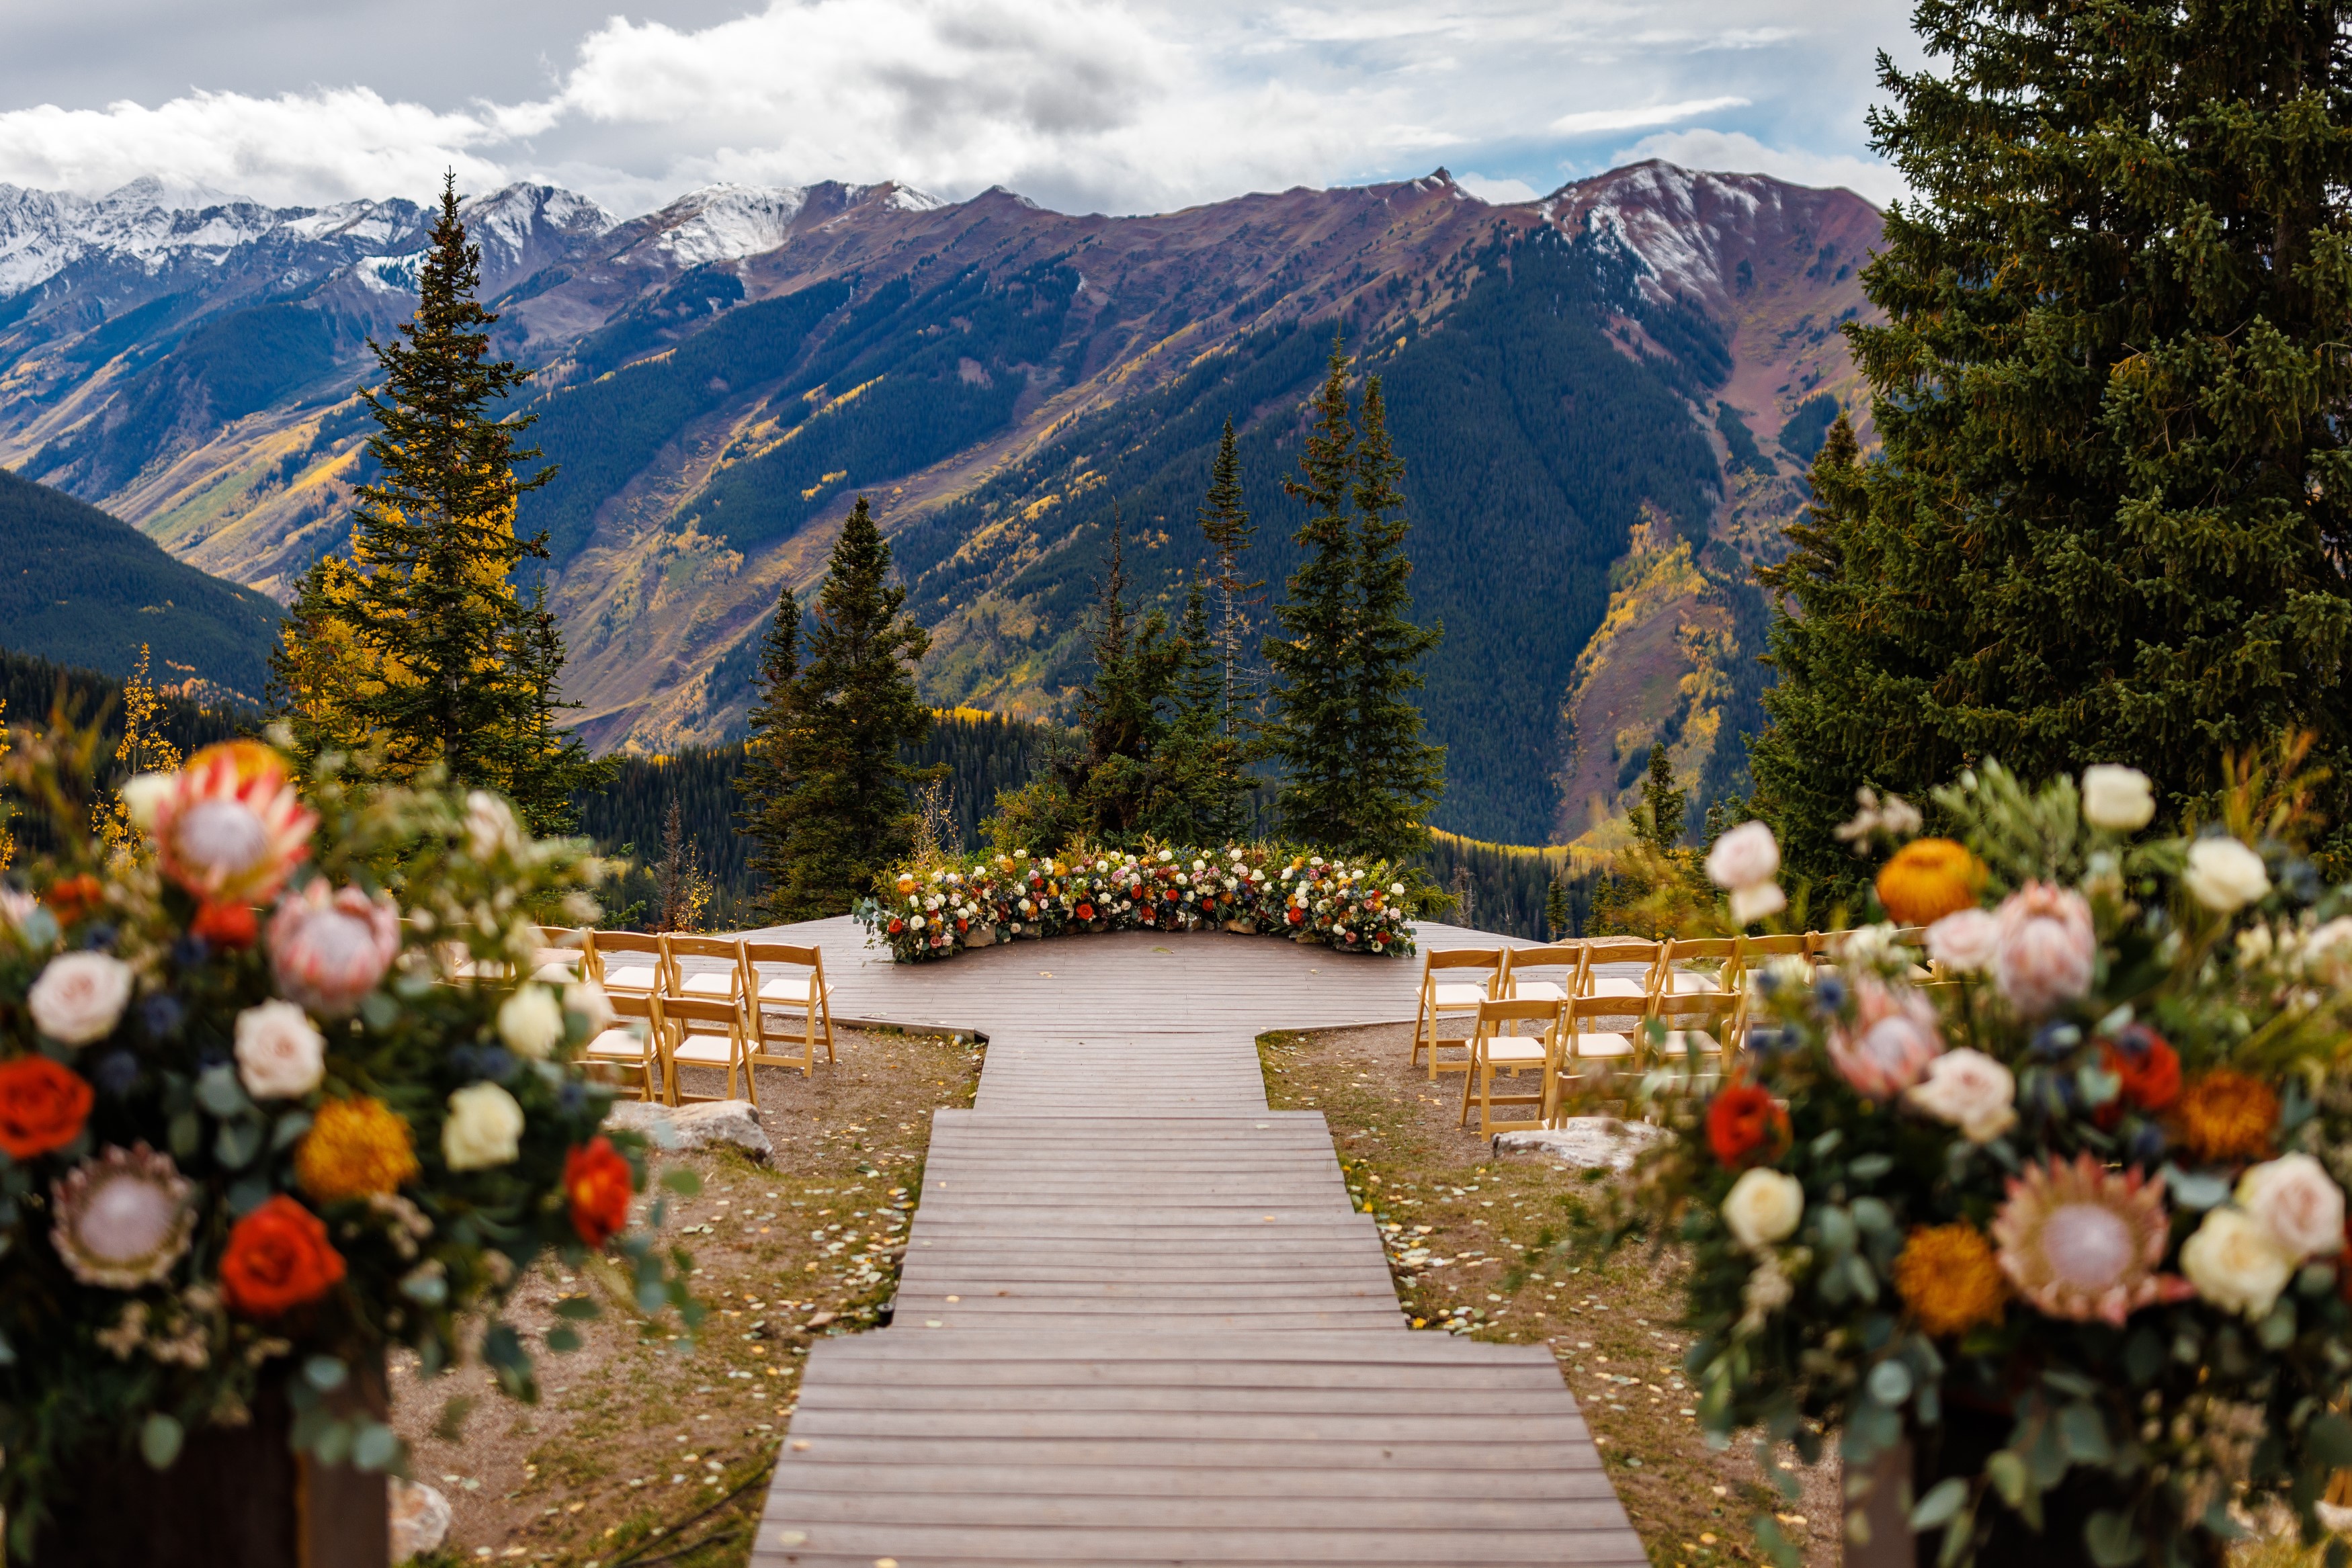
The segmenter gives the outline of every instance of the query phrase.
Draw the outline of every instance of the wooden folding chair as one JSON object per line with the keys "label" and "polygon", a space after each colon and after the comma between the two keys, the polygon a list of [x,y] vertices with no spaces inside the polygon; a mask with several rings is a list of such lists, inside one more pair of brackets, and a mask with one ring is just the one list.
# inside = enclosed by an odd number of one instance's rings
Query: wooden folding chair
{"label": "wooden folding chair", "polygon": [[[1551,1116],[1557,1098],[1560,1026],[1566,1006],[1565,999],[1490,998],[1478,1003],[1470,1045],[1460,1124],[1467,1125],[1472,1103],[1479,1106],[1481,1137],[1497,1133],[1542,1127]],[[1496,1121],[1492,1113],[1496,1105],[1534,1107],[1533,1119]],[[1514,1092],[1496,1094],[1493,1082],[1498,1071],[1511,1074]],[[1538,1034],[1519,1034],[1516,1026],[1530,1022],[1542,1025]],[[1538,1074],[1533,1092],[1524,1087],[1524,1074],[1531,1069]]]}
{"label": "wooden folding chair", "polygon": [[[1504,948],[1495,994],[1508,998],[1563,1001],[1574,994],[1584,959],[1584,944],[1573,942],[1554,945]],[[1555,978],[1543,977],[1547,970],[1558,972]]]}
{"label": "wooden folding chair", "polygon": [[[1439,1046],[1464,1046],[1478,1004],[1493,997],[1502,961],[1501,948],[1426,950],[1411,1065],[1418,1065],[1424,1047],[1430,1055],[1429,1078],[1433,1082],[1440,1071],[1463,1071],[1466,1062],[1440,1061]],[[1438,972],[1452,969],[1486,970],[1484,980],[1476,984],[1435,979]],[[1460,1034],[1439,1032],[1449,1024],[1465,1030]]]}
{"label": "wooden folding chair", "polygon": [[585,931],[570,928],[542,927],[541,931],[541,942],[534,959],[533,978],[548,984],[562,985],[583,977],[586,961]]}
{"label": "wooden folding chair", "polygon": [[[761,1065],[800,1067],[805,1078],[812,1073],[817,1044],[821,1039],[829,1066],[835,1061],[833,1023],[830,1014],[830,988],[824,976],[822,948],[777,943],[746,942],[740,946],[741,983],[749,997],[753,1062]],[[772,1007],[787,1017],[797,1009],[803,1018],[799,1057],[768,1051],[767,1010]],[[761,965],[781,966],[788,972],[770,977],[761,975]],[[788,1041],[789,1034],[775,1036],[779,1044]]]}
{"label": "wooden folding chair", "polygon": [[[650,1000],[662,1049],[665,1102],[670,1105],[735,1098],[739,1071],[744,1082],[744,1097],[757,1109],[756,1084],[741,1007],[731,999],[656,993]],[[677,1069],[682,1065],[725,1068],[728,1084],[724,1095],[688,1094],[682,1091]]]}
{"label": "wooden folding chair", "polygon": [[[1653,1017],[1665,1027],[1664,1039],[1653,1049],[1658,1063],[1679,1067],[1696,1078],[1712,1063],[1715,1077],[1720,1077],[1724,1062],[1738,1050],[1745,999],[1740,993],[1717,990],[1660,996],[1654,1000]],[[1646,1047],[1647,1028],[1643,1036]]]}
{"label": "wooden folding chair", "polygon": [[610,1068],[636,1076],[639,1100],[647,1102],[662,1097],[662,1051],[658,1037],[661,1027],[653,1011],[653,999],[650,994],[623,992],[607,994],[617,1022],[587,1042],[582,1060],[593,1067]]}
{"label": "wooden folding chair", "polygon": [[[1738,988],[1736,974],[1730,969],[1737,955],[1738,938],[1671,938],[1661,946],[1653,986],[1658,996],[1735,992]],[[1714,965],[1716,973],[1693,972],[1678,966],[1693,963]]]}
{"label": "wooden folding chair", "polygon": [[658,937],[635,932],[598,930],[589,932],[584,950],[583,967],[585,977],[599,979],[608,995],[631,994],[645,996],[670,988],[671,975]]}
{"label": "wooden folding chair", "polygon": [[[668,978],[664,994],[730,1000],[742,1009],[746,998],[740,940],[689,934],[664,933],[659,939]],[[688,972],[685,963],[687,959],[718,960],[722,967]]]}
{"label": "wooden folding chair", "polygon": [[1558,1125],[1572,1089],[1601,1089],[1633,1066],[1638,1056],[1633,1038],[1622,1030],[1596,1029],[1598,1021],[1638,1018],[1646,1012],[1651,998],[1611,994],[1581,995],[1570,999],[1562,1011],[1562,1043],[1555,1096],[1548,1124]]}
{"label": "wooden folding chair", "polygon": [[[1601,937],[1584,940],[1583,965],[1579,973],[1575,997],[1604,997],[1644,1002],[1651,992],[1662,945],[1653,940],[1630,937]],[[1600,974],[1601,965],[1640,965],[1643,972],[1639,977]]]}

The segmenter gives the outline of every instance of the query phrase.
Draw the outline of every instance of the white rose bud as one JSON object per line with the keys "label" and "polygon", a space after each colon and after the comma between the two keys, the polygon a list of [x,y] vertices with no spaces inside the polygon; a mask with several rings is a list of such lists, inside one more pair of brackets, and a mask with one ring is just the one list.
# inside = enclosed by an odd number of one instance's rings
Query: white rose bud
{"label": "white rose bud", "polygon": [[1733,921],[1743,927],[1787,907],[1785,894],[1776,883],[1767,882],[1732,889],[1728,900]]}
{"label": "white rose bud", "polygon": [[2266,896],[2272,885],[2261,856],[2235,838],[2215,837],[2197,840],[2189,848],[2183,882],[2194,898],[2209,908],[2225,915]]}
{"label": "white rose bud", "polygon": [[65,954],[49,961],[26,997],[34,1023],[42,1033],[64,1044],[79,1046],[100,1040],[110,1034],[121,1019],[131,996],[133,974],[128,966],[110,955],[90,950]]}
{"label": "white rose bud", "polygon": [[1780,872],[1780,857],[1770,828],[1761,821],[1750,821],[1722,833],[1707,856],[1706,868],[1709,877],[1717,886],[1734,890],[1771,883]]}
{"label": "white rose bud", "polygon": [[594,980],[582,979],[570,982],[563,991],[563,1006],[566,1010],[582,1016],[586,1021],[591,1039],[613,1027],[618,1019],[604,988]]}
{"label": "white rose bud", "polygon": [[158,806],[173,790],[177,775],[158,772],[145,772],[134,776],[124,782],[118,792],[131,824],[142,833],[152,833]]}
{"label": "white rose bud", "polygon": [[2345,1196],[2316,1159],[2306,1154],[2294,1153],[2252,1166],[2242,1175],[2235,1194],[2236,1203],[2258,1221],[2287,1254],[2298,1260],[2340,1251],[2345,1245]]}
{"label": "white rose bud", "polygon": [[538,985],[526,985],[514,991],[500,1006],[496,1019],[499,1034],[508,1048],[519,1055],[534,1060],[545,1060],[564,1036],[562,1008],[550,988]]}
{"label": "white rose bud", "polygon": [[325,1040],[302,1008],[289,1001],[274,999],[240,1011],[234,1025],[234,1051],[242,1084],[253,1099],[292,1098],[307,1094],[323,1081]]}
{"label": "white rose bud", "polygon": [[1720,1211],[1726,1226],[1741,1246],[1752,1251],[1784,1239],[1795,1232],[1805,1207],[1803,1187],[1797,1179],[1769,1168],[1756,1167],[1743,1173],[1727,1197]]}
{"label": "white rose bud", "polygon": [[443,1127],[442,1143],[445,1161],[452,1171],[484,1169],[509,1163],[517,1157],[525,1119],[520,1106],[502,1086],[483,1081],[453,1092],[447,1099],[449,1115]]}
{"label": "white rose bud", "polygon": [[1927,1078],[1906,1092],[1906,1099],[1915,1107],[1937,1121],[1958,1128],[1970,1142],[1984,1145],[2016,1123],[2014,1078],[2010,1070],[1997,1060],[1972,1049],[1961,1048],[1946,1052],[1929,1063]]}
{"label": "white rose bud", "polygon": [[2263,1224],[2242,1210],[2224,1207],[2210,1211],[2198,1230],[2181,1246],[2180,1267],[2200,1297],[2221,1309],[2258,1319],[2267,1313],[2294,1274],[2295,1263]]}
{"label": "white rose bud", "polygon": [[2156,803],[2149,778],[2136,768],[2114,765],[2095,765],[2086,768],[2081,778],[2082,810],[2084,820],[2095,827],[2118,831],[2135,831],[2147,826],[2155,814]]}

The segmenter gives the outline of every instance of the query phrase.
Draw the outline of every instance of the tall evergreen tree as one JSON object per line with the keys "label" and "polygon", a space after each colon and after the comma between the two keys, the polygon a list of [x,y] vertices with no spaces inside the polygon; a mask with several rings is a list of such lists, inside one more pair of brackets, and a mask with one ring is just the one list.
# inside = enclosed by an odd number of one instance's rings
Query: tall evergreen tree
{"label": "tall evergreen tree", "polygon": [[1200,526],[1212,551],[1219,604],[1216,642],[1222,666],[1226,731],[1238,734],[1255,706],[1256,695],[1244,662],[1251,595],[1265,586],[1263,580],[1248,580],[1240,565],[1255,528],[1245,507],[1234,429],[1230,416],[1224,423],[1212,472],[1212,481],[1199,516]]}
{"label": "tall evergreen tree", "polygon": [[1639,805],[1632,815],[1631,826],[1637,840],[1661,858],[1671,856],[1677,849],[1685,834],[1688,791],[1676,786],[1671,761],[1664,744],[1653,742]]}
{"label": "tall evergreen tree", "polygon": [[1348,357],[1336,333],[1324,383],[1317,395],[1297,475],[1285,486],[1309,511],[1296,538],[1304,558],[1275,614],[1286,637],[1267,639],[1265,654],[1277,676],[1265,747],[1284,766],[1285,779],[1277,803],[1286,832],[1348,854],[1402,858],[1427,843],[1423,820],[1443,786],[1443,748],[1423,741],[1421,715],[1407,695],[1422,683],[1414,665],[1442,637],[1442,628],[1420,629],[1410,620],[1410,563],[1402,548],[1410,525],[1400,516],[1402,464],[1389,442],[1378,378],[1367,382],[1360,437],[1347,398]]}
{"label": "tall evergreen tree", "polygon": [[856,896],[873,893],[880,873],[912,847],[918,824],[908,796],[919,771],[901,760],[900,747],[921,742],[930,728],[930,713],[918,695],[913,671],[930,643],[928,632],[902,612],[907,590],[889,581],[891,554],[860,495],[833,550],[793,705],[798,743],[787,751],[799,771],[786,798],[789,830],[771,901],[782,919],[804,919],[845,913]]}
{"label": "tall evergreen tree", "polygon": [[1175,643],[1171,687],[1172,712],[1160,745],[1154,770],[1156,787],[1145,824],[1154,835],[1169,841],[1215,844],[1240,838],[1246,826],[1245,799],[1251,788],[1242,742],[1229,732],[1223,659],[1228,648],[1210,622],[1204,573],[1194,572],[1189,586],[1185,611]]}
{"label": "tall evergreen tree", "polygon": [[1845,800],[1865,780],[1915,798],[1971,759],[1993,756],[2030,778],[2098,761],[2127,762],[2153,775],[2171,812],[2208,804],[2221,786],[2223,756],[2294,728],[2313,731],[2337,821],[2352,796],[2352,707],[2342,700],[2352,655],[2352,257],[2344,191],[2352,188],[2352,52],[2339,0],[2032,6],[2015,0],[1923,0],[1916,15],[1933,68],[1881,70],[1894,108],[1873,115],[1874,141],[1918,194],[1892,211],[1864,283],[1885,324],[1847,329],[1874,391],[1873,416],[1883,449],[1770,583],[1799,613],[1773,640],[1782,678],[1767,701],[1776,734],[1756,781],[1801,871],[1838,866],[1818,797]]}
{"label": "tall evergreen tree", "polygon": [[451,176],[420,272],[418,307],[390,346],[371,342],[384,377],[382,388],[362,393],[379,428],[367,445],[382,477],[358,487],[350,561],[323,557],[298,587],[295,610],[271,663],[274,700],[304,752],[368,741],[383,747],[386,775],[399,780],[437,763],[458,782],[496,788],[512,797],[534,831],[568,828],[573,791],[598,774],[578,740],[556,727],[554,689],[563,656],[559,633],[541,598],[525,604],[512,578],[520,562],[548,556],[542,538],[520,538],[513,528],[518,496],[552,477],[552,467],[519,482],[514,467],[541,455],[515,444],[532,417],[495,418],[490,406],[527,383],[530,372],[489,357],[489,330],[499,319],[478,304],[479,249],[467,242]]}
{"label": "tall evergreen tree", "polygon": [[[763,881],[771,905],[789,882],[793,790],[802,772],[798,751],[802,742],[797,714],[801,611],[788,582],[780,586],[776,613],[763,639],[755,682],[760,695],[750,714],[743,767],[733,781],[742,807],[735,821],[753,843],[747,863]],[[793,912],[779,905],[770,909],[780,920],[793,918]]]}

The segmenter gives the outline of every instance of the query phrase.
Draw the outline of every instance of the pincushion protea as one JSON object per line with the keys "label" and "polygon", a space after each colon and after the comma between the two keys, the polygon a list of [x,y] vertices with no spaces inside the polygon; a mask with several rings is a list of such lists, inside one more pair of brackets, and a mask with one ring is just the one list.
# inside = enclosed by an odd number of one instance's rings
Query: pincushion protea
{"label": "pincushion protea", "polygon": [[2111,1172],[2087,1153],[2070,1162],[2056,1158],[2030,1165],[2007,1183],[2007,1199],[1990,1227],[2000,1264],[2021,1297],[2048,1316],[2079,1321],[2097,1318],[2120,1326],[2132,1311],[2159,1301],[2181,1300],[2192,1292],[2188,1281],[2158,1274],[2169,1239],[2162,1178],[2148,1179],[2137,1169]]}

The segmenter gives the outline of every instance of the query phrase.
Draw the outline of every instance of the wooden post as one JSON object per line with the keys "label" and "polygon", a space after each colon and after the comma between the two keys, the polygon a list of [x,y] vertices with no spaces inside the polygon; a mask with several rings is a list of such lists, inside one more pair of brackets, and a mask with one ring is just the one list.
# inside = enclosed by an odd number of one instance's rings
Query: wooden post
{"label": "wooden post", "polygon": [[[1908,1435],[1880,1454],[1866,1473],[1868,1489],[1856,1498],[1849,1485],[1843,1561],[1845,1568],[1915,1568],[1916,1548],[1908,1516],[1914,1504],[1913,1487],[1914,1447]],[[1856,1541],[1851,1520],[1858,1514],[1866,1532],[1866,1540]]]}

